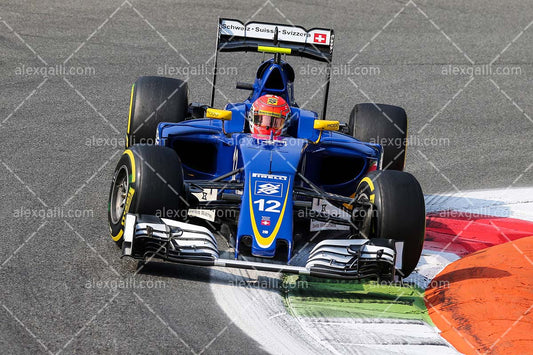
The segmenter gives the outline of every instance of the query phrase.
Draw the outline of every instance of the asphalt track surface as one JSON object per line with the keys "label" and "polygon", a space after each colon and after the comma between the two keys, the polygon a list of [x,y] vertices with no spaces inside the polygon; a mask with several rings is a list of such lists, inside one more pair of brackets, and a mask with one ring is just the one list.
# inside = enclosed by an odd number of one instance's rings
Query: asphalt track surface
{"label": "asphalt track surface", "polygon": [[[192,101],[208,102],[211,62],[205,63],[213,55],[217,16],[335,28],[334,65],[341,66],[351,61],[351,70],[359,66],[379,67],[379,75],[333,75],[328,118],[346,120],[354,103],[374,101],[404,106],[410,117],[410,136],[419,139],[408,150],[407,167],[421,182],[425,193],[455,192],[469,189],[532,185],[533,99],[530,88],[533,52],[533,11],[529,1],[286,1],[173,2],[169,1],[3,1],[0,5],[0,197],[0,243],[0,353],[52,352],[78,353],[89,352],[189,353],[260,352],[259,344],[239,330],[216,305],[208,282],[225,282],[211,278],[209,270],[158,264],[149,266],[133,277],[137,263],[119,259],[119,251],[108,236],[106,208],[110,178],[122,149],[131,83],[140,75],[155,75],[166,65],[188,72]],[[233,90],[235,80],[250,80],[262,56],[222,54],[220,66],[239,68],[237,77],[221,76],[217,105],[243,98],[245,93]],[[302,74],[297,64],[310,62],[293,59],[297,75],[296,92],[299,103],[319,110],[322,94],[314,95],[322,77]],[[493,63],[493,67],[520,67],[520,75],[443,75],[444,68]],[[88,68],[89,75],[21,75],[22,67],[43,68],[67,61],[67,67]],[[55,210],[93,215],[38,217],[34,216]],[[425,138],[441,140],[441,144],[419,144]],[[125,277],[129,285],[119,285]]]}

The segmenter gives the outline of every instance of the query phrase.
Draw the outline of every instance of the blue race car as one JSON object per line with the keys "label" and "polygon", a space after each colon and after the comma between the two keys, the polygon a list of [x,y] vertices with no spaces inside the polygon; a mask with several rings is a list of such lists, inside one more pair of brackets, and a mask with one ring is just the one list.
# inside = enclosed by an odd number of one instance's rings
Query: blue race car
{"label": "blue race car", "polygon": [[[244,23],[233,19],[219,19],[211,100],[210,106],[189,102],[187,83],[178,79],[149,76],[139,78],[132,87],[125,151],[115,169],[110,190],[108,219],[113,240],[122,246],[123,255],[144,261],[156,258],[172,262],[205,266],[221,266],[293,273],[332,278],[361,279],[392,279],[409,275],[415,269],[421,254],[425,231],[425,211],[423,194],[420,185],[412,175],[403,171],[405,160],[407,117],[403,108],[389,105],[364,103],[355,105],[347,123],[326,119],[326,112],[334,37],[334,30],[257,22]],[[250,91],[248,98],[241,102],[228,104],[222,109],[213,108],[216,89],[217,60],[219,52],[243,52],[271,53],[273,57],[261,63],[253,83],[237,83],[237,88]],[[295,72],[281,55],[306,57],[327,65],[322,115],[299,107],[294,98]]]}

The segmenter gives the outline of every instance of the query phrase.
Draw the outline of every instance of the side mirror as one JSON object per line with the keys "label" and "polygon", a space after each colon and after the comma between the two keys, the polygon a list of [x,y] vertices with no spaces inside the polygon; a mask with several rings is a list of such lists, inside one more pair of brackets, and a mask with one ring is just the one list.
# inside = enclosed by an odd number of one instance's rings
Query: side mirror
{"label": "side mirror", "polygon": [[206,111],[206,117],[209,118],[216,119],[224,121],[228,121],[232,119],[232,111],[217,109],[212,108],[208,108]]}
{"label": "side mirror", "polygon": [[325,120],[315,120],[314,123],[314,127],[312,128],[319,130],[324,131],[322,130],[331,131],[338,131],[340,128],[340,123],[339,121]]}

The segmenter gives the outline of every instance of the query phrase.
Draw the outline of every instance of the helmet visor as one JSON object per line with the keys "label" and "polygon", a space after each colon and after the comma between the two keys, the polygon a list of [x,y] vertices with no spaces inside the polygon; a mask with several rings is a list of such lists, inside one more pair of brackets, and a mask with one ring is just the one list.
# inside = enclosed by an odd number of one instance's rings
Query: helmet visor
{"label": "helmet visor", "polygon": [[285,120],[284,118],[280,117],[274,117],[270,115],[266,114],[254,114],[254,118],[253,121],[254,125],[256,125],[265,128],[273,129],[277,130],[282,128],[284,124]]}

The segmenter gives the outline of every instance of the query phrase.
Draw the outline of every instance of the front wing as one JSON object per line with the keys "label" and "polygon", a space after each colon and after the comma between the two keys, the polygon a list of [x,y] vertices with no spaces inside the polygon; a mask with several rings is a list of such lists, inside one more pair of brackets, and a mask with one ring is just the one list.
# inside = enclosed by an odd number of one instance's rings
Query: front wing
{"label": "front wing", "polygon": [[402,268],[396,261],[396,249],[392,247],[373,245],[372,240],[364,239],[326,239],[317,244],[310,252],[305,266],[297,266],[264,262],[257,262],[238,259],[225,259],[220,257],[216,239],[211,231],[204,227],[154,216],[126,214],[124,240],[122,248],[123,255],[141,260],[156,258],[171,262],[204,266],[212,266],[259,270],[263,271],[288,273],[321,277],[343,279],[380,279],[393,280],[396,268]]}

